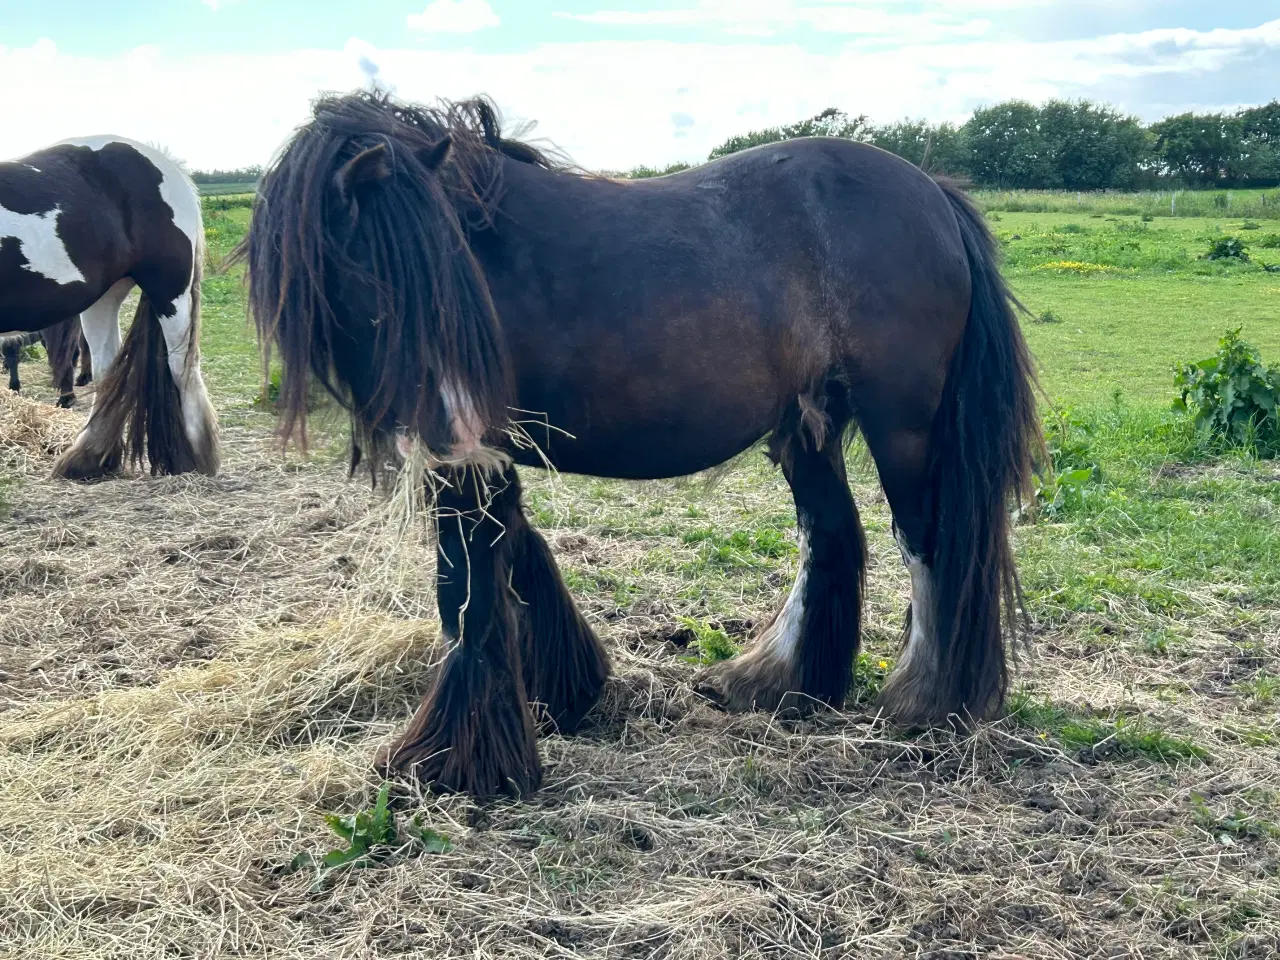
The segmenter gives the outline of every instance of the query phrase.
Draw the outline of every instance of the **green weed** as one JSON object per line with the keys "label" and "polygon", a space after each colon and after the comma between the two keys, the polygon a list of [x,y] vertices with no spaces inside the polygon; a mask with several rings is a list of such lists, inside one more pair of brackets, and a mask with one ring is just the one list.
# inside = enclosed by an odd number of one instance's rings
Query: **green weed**
{"label": "green weed", "polygon": [[1251,701],[1254,706],[1268,706],[1280,699],[1280,676],[1264,672],[1260,672],[1252,678],[1237,684],[1235,689]]}
{"label": "green weed", "polygon": [[722,628],[712,626],[706,622],[691,617],[680,617],[680,624],[694,635],[688,646],[693,655],[680,658],[686,662],[701,665],[708,665],[731,659],[741,653],[741,646],[731,639]]}
{"label": "green weed", "polygon": [[1193,412],[1197,429],[1205,436],[1220,443],[1232,444],[1255,453],[1274,453],[1279,432],[1276,406],[1280,405],[1280,366],[1264,367],[1258,350],[1252,345],[1240,339],[1240,327],[1227,332],[1220,340],[1217,354],[1203,361],[1175,366],[1174,383],[1180,394],[1175,403],[1175,410]]}
{"label": "green weed", "polygon": [[1212,238],[1209,242],[1209,248],[1202,258],[1208,260],[1235,260],[1241,262],[1246,262],[1250,260],[1245,243],[1239,237],[1233,236]]}
{"label": "green weed", "polygon": [[325,816],[326,824],[346,845],[331,850],[318,858],[307,852],[300,853],[292,860],[286,872],[313,871],[315,875],[314,886],[321,887],[342,871],[376,866],[395,858],[425,853],[429,854],[446,853],[454,848],[447,836],[421,823],[420,816],[416,815],[406,824],[397,827],[395,814],[389,808],[390,783],[384,783],[380,789],[373,808],[343,816],[331,814]]}

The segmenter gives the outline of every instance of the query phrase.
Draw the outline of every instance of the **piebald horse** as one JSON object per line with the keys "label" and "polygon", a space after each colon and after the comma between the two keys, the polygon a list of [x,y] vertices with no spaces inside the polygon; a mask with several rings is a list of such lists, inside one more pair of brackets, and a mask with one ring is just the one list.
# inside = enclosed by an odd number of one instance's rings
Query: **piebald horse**
{"label": "piebald horse", "polygon": [[983,217],[957,189],[874,147],[832,138],[801,139],[750,149],[682,173],[636,183],[580,174],[503,135],[487,100],[423,107],[364,92],[321,98],[263,178],[242,252],[250,270],[250,301],[261,339],[281,357],[283,431],[304,429],[308,379],[316,376],[351,412],[359,449],[425,448],[437,474],[438,598],[446,656],[415,718],[378,759],[379,768],[480,797],[535,790],[541,780],[532,700],[564,731],[576,726],[607,682],[608,657],[566,590],[550,551],[524,514],[517,464],[613,478],[662,478],[698,472],[738,455],[764,437],[792,490],[798,515],[799,571],[789,597],[743,655],[715,667],[704,686],[728,710],[840,707],[850,689],[859,642],[866,549],[845,472],[844,443],[859,428],[877,465],[912,588],[906,646],[879,699],[888,716],[908,726],[977,721],[999,710],[1007,689],[1006,636],[1017,615],[1016,573],[1008,535],[1010,501],[1027,488],[1039,440],[1031,364]]}
{"label": "piebald horse", "polygon": [[[21,158],[0,163],[0,336],[41,330],[78,315],[89,351],[96,390],[87,426],[55,465],[55,474],[71,479],[94,479],[117,472],[126,457],[136,464],[149,459],[152,473],[216,472],[220,463],[216,419],[199,366],[200,292],[205,240],[199,198],[188,176],[176,162],[156,149],[113,135],[64,141]],[[122,345],[119,310],[136,285],[141,293],[132,326]]]}

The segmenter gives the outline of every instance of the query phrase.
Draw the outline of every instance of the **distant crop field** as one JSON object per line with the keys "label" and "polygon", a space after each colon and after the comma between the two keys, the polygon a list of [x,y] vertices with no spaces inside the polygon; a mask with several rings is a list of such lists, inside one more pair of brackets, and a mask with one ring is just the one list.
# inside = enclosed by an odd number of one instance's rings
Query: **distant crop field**
{"label": "distant crop field", "polygon": [[220,196],[234,194],[252,194],[256,189],[256,181],[241,181],[239,182],[215,183],[205,183],[197,184],[199,193],[203,196]]}
{"label": "distant crop field", "polygon": [[1231,217],[1272,219],[1280,217],[1280,188],[1267,189],[1194,190],[1168,189],[1157,191],[1086,191],[976,190],[973,195],[985,211],[1049,213],[1088,215],[1213,218]]}
{"label": "distant crop field", "polygon": [[845,709],[802,720],[715,712],[692,689],[700,659],[732,655],[781,603],[798,565],[795,519],[784,478],[755,452],[713,478],[633,483],[526,472],[529,507],[614,661],[616,675],[581,735],[542,737],[547,787],[535,797],[481,806],[458,796],[409,796],[404,812],[431,828],[433,841],[323,880],[290,864],[343,846],[324,818],[370,809],[376,795],[371,756],[416,706],[437,656],[429,542],[388,543],[377,522],[381,496],[346,475],[343,417],[322,418],[312,458],[280,453],[238,269],[222,265],[249,220],[248,198],[206,198],[209,268],[204,279],[203,369],[225,430],[228,469],[218,478],[139,479],[77,488],[50,482],[40,416],[84,418],[7,398],[0,414],[0,490],[8,503],[0,583],[0,957],[73,957],[768,957],[1247,958],[1280,954],[1280,465],[1242,449],[1209,442],[1173,404],[1173,365],[1210,357],[1229,328],[1280,362],[1280,195],[1179,195],[1176,217],[1164,195],[981,194],[1037,361],[1050,442],[1065,481],[1017,525],[1015,537],[1030,628],[1007,717],[969,733],[895,731],[868,711],[898,652],[908,586],[872,463],[856,442],[847,463],[869,541],[868,616],[856,687]]}

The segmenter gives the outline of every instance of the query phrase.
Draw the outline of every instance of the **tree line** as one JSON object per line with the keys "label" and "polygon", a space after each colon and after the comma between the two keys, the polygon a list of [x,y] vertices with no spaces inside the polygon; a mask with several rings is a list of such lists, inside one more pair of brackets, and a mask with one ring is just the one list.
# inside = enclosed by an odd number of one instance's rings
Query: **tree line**
{"label": "tree line", "polygon": [[[1148,125],[1105,104],[1084,101],[1051,100],[1040,106],[1017,99],[979,109],[962,125],[908,119],[882,125],[871,124],[865,115],[851,116],[834,107],[794,124],[768,128],[733,137],[711,151],[709,160],[755,146],[805,136],[835,136],[872,144],[904,158],[930,172],[964,176],[980,187],[1009,189],[1126,190],[1171,186],[1194,187],[1268,187],[1280,184],[1280,99],[1262,106],[1225,113],[1183,113]],[[629,176],[640,177],[670,173],[689,165],[677,164],[664,169],[636,168]]]}
{"label": "tree line", "polygon": [[263,167],[258,165],[230,170],[215,169],[208,171],[195,170],[191,174],[191,178],[194,183],[200,185],[257,183],[263,172]]}

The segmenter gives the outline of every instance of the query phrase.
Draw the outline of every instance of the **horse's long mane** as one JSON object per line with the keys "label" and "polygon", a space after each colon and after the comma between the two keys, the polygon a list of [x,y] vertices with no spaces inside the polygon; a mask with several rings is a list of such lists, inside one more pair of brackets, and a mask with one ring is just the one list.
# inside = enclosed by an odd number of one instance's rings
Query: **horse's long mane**
{"label": "horse's long mane", "polygon": [[[248,235],[237,252],[249,269],[249,299],[267,366],[274,346],[284,367],[279,400],[283,434],[304,440],[309,372],[349,410],[366,443],[378,437],[368,434],[393,407],[405,423],[410,412],[420,433],[445,381],[464,387],[485,427],[502,429],[508,422],[509,365],[499,323],[485,277],[471,250],[470,237],[491,227],[503,187],[503,158],[552,168],[552,160],[531,145],[503,138],[495,107],[485,98],[427,106],[399,102],[381,90],[318,98],[310,121],[295,132],[261,180]],[[339,273],[361,275],[377,292],[377,315],[366,319],[375,329],[354,331],[372,342],[369,399],[357,403],[340,369],[339,354],[356,346],[352,329],[341,327],[330,301],[335,289],[331,281]],[[392,175],[359,196],[349,208],[334,187],[336,173],[358,154],[383,144]],[[421,158],[446,137],[452,141],[448,162],[433,172]],[[360,240],[365,253],[358,262],[348,251],[352,240]]]}

